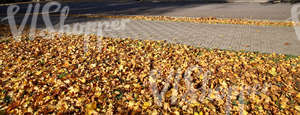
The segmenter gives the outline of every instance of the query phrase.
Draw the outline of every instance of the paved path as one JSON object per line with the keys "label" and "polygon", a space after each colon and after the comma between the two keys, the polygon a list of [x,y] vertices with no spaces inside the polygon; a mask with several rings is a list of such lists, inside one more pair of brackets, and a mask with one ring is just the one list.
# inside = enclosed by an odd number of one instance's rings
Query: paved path
{"label": "paved path", "polygon": [[[209,48],[214,48],[238,50],[257,51],[271,53],[279,53],[296,55],[300,55],[300,42],[297,38],[293,28],[291,27],[273,27],[253,26],[222,24],[200,24],[184,22],[173,22],[151,21],[137,21],[131,20],[126,26],[125,30],[106,32],[104,34],[105,36],[114,37],[119,37],[123,38],[128,37],[136,39],[166,40],[173,43],[180,43]],[[70,6],[71,14],[97,14],[120,15],[156,15],[179,16],[185,16],[206,17],[213,16],[227,18],[234,18],[238,17],[245,18],[279,20],[284,20],[290,17],[290,8],[293,7],[289,4],[277,4],[273,5],[265,4],[264,5],[255,3],[251,4],[239,3],[228,3],[224,4],[218,3],[212,3],[208,4],[193,2],[194,3],[186,2],[162,3],[137,3],[133,2],[127,3],[117,3],[107,2],[103,3],[93,2],[73,2],[63,4]],[[66,23],[71,25],[78,22],[82,23],[89,22],[99,22],[107,20],[105,19],[77,19],[69,17]],[[0,7],[2,16],[5,13],[5,7]],[[26,7],[23,5],[21,9]]]}
{"label": "paved path", "polygon": [[[128,23],[126,23],[125,29],[121,30],[111,31],[104,31],[104,36],[114,37],[119,38],[125,38],[129,37],[135,39],[161,40],[165,40],[169,42],[176,43],[186,44],[200,47],[226,49],[235,50],[258,51],[268,53],[280,53],[285,54],[300,55],[300,42],[297,38],[293,28],[291,27],[281,27],[259,26],[238,25],[222,24],[200,24],[184,22],[174,22],[154,21],[150,21],[132,20]],[[113,19],[103,20],[103,19],[98,21],[96,20],[92,21],[91,23],[117,21],[121,21],[121,19]],[[85,25],[85,22],[80,23]]]}

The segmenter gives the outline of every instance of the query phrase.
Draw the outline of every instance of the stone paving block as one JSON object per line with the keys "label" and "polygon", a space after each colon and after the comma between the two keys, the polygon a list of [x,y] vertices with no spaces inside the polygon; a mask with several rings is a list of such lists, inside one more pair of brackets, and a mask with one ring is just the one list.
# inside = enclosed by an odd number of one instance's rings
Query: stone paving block
{"label": "stone paving block", "polygon": [[[261,26],[238,25],[224,24],[204,24],[184,22],[177,22],[155,21],[132,20],[128,23],[127,23],[124,30],[120,30],[112,31],[108,32],[104,31],[104,36],[111,37],[139,39],[158,40],[165,40],[172,43],[178,43],[196,46],[198,47],[213,48],[235,50],[257,51],[267,53],[278,53],[285,54],[300,55],[300,41],[296,37],[293,27],[283,27]],[[94,23],[101,21],[113,20],[117,20],[121,21],[122,19],[103,19],[98,21],[94,21]]]}

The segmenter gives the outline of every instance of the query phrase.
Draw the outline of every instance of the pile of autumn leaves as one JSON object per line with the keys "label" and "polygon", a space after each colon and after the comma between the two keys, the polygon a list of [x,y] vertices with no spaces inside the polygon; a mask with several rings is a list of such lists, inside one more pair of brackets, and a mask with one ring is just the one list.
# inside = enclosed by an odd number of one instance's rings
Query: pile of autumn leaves
{"label": "pile of autumn leaves", "polygon": [[153,21],[162,21],[181,22],[199,23],[212,24],[229,24],[246,25],[265,26],[279,26],[288,27],[299,26],[300,24],[295,22],[289,21],[280,21],[260,20],[255,20],[247,19],[233,18],[228,19],[224,18],[208,17],[183,17],[163,16],[118,16],[114,15],[114,16],[97,14],[95,15],[77,14],[73,14],[69,16],[79,17],[98,18],[103,18],[122,19],[140,20]]}
{"label": "pile of autumn leaves", "polygon": [[[2,113],[19,114],[31,113],[46,114],[52,113],[61,114],[83,113],[88,114],[98,114],[102,113],[119,114],[157,114],[161,113],[172,114],[224,114],[229,111],[232,114],[239,114],[241,109],[243,113],[260,114],[299,114],[300,110],[300,58],[296,57],[274,54],[266,54],[254,52],[241,52],[218,50],[199,48],[178,44],[172,44],[162,41],[157,41],[110,38],[102,38],[101,48],[97,46],[97,37],[92,35],[90,37],[88,52],[84,52],[83,36],[75,35],[66,35],[50,39],[45,39],[37,37],[33,40],[28,40],[24,39],[20,42],[13,41],[0,43],[0,107]],[[197,100],[190,103],[181,98],[188,91],[186,83],[183,78],[179,82],[178,91],[175,91],[173,85],[168,88],[161,106],[156,103],[153,96],[149,81],[150,72],[155,69],[161,73],[156,78],[157,88],[161,91],[166,84],[168,75],[172,75],[171,70],[181,70],[183,74],[190,66],[200,66],[204,72],[210,71],[209,80],[207,84],[207,89],[215,89],[217,86],[224,90],[224,97],[220,99],[214,99],[214,93],[205,94],[205,97],[211,97],[202,101]],[[265,93],[253,93],[250,95],[244,95],[244,101],[242,104],[238,94],[242,91],[240,87],[259,85],[263,87],[266,83],[270,85]],[[192,86],[196,89],[195,96],[203,95],[201,88],[204,78],[203,74],[194,71],[191,75]],[[229,102],[227,88],[236,86],[238,90],[233,90]],[[178,98],[176,103],[171,104],[170,95],[176,93]],[[229,109],[226,103],[230,103]],[[259,87],[257,91],[262,91]],[[243,103],[243,109],[240,108]]]}

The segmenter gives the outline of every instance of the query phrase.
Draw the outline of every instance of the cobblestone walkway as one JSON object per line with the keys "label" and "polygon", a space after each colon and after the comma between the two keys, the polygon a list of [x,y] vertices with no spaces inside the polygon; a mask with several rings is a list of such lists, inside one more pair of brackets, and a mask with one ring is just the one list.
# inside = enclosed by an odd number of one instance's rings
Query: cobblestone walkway
{"label": "cobblestone walkway", "polygon": [[[300,42],[297,38],[293,27],[282,27],[260,26],[237,25],[223,24],[202,24],[183,22],[174,22],[156,21],[152,21],[130,20],[130,22],[126,24],[125,29],[121,30],[111,31],[104,31],[104,36],[110,37],[123,38],[143,39],[154,40],[165,40],[172,43],[178,43],[196,46],[198,47],[213,48],[233,50],[257,51],[261,52],[270,53],[278,53],[285,54],[300,55]],[[104,21],[115,20],[122,20],[120,19],[110,19]],[[94,21],[91,23],[96,23],[100,21]]]}

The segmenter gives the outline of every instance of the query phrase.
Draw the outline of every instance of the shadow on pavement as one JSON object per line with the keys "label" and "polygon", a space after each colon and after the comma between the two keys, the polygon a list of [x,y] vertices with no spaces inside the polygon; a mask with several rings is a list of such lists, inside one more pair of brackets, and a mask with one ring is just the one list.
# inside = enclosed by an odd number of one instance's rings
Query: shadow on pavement
{"label": "shadow on pavement", "polygon": [[[181,1],[183,2],[59,2],[64,6],[69,6],[70,10],[69,14],[93,14],[116,15],[157,15],[161,14],[175,10],[179,10],[183,8],[187,8],[200,7],[205,5],[214,4],[221,4],[225,2],[210,2],[210,3],[195,1],[191,1],[187,2]],[[68,17],[66,22],[67,24],[81,22],[97,20],[97,21],[102,20],[99,18],[91,18],[79,17],[75,18],[71,17]],[[20,8],[19,13],[18,11],[17,16],[15,16],[17,24],[20,24],[23,19],[23,16],[26,12],[27,7],[28,9],[28,4],[19,4]],[[0,19],[1,19],[7,16],[7,10],[8,6],[0,6]],[[55,16],[51,16],[51,21],[54,25],[58,23],[59,21],[59,17]],[[43,27],[44,21],[43,23],[42,17],[43,16],[39,15],[38,20],[38,25],[39,27]],[[42,12],[42,8],[47,3],[41,3],[40,12]],[[30,25],[31,20],[30,16],[27,22],[27,25]],[[7,21],[3,21],[0,23],[7,23]],[[51,7],[50,10],[54,9],[56,7]],[[51,13],[54,14],[59,14],[59,12],[54,12],[56,13]]]}
{"label": "shadow on pavement", "polygon": [[[70,8],[70,14],[103,14],[124,15],[136,15],[143,14],[156,15],[171,11],[177,9],[185,8],[198,7],[203,5],[212,4],[219,4],[223,2],[209,3],[195,1],[183,2],[185,1],[182,2],[131,2],[81,2],[61,2],[63,7],[64,6],[69,6]],[[19,13],[25,13],[27,8],[28,4],[20,4],[21,9],[20,9]],[[1,15],[6,14],[7,8],[9,6],[0,6],[0,13]],[[40,6],[42,6],[46,3],[42,3],[42,5]]]}

